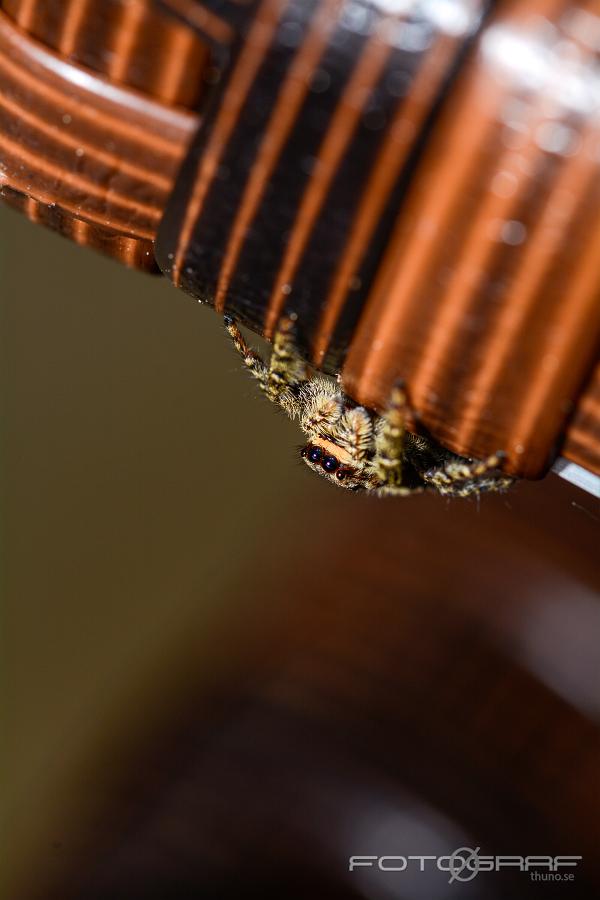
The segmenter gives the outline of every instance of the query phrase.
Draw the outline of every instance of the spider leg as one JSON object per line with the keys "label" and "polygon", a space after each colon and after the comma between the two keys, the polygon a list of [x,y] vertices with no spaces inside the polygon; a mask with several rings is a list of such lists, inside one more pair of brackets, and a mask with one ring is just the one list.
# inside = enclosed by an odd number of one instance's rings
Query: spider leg
{"label": "spider leg", "polygon": [[377,496],[385,497],[386,496],[400,496],[404,497],[415,494],[423,493],[425,490],[424,486],[409,487],[397,485],[389,485],[376,489]]}
{"label": "spider leg", "polygon": [[373,437],[373,422],[368,412],[363,407],[356,407],[346,411],[341,418],[336,433],[336,438],[344,449],[349,453],[352,458],[358,462],[365,460],[372,447]]}
{"label": "spider leg", "polygon": [[423,480],[428,484],[434,487],[442,494],[464,497],[474,493],[478,493],[486,491],[500,491],[510,486],[514,480],[509,476],[493,473],[500,466],[503,455],[500,451],[483,460],[466,461],[460,460],[448,462],[443,468],[431,470],[423,474]]}
{"label": "spider leg", "polygon": [[310,381],[305,382],[302,386],[300,394],[301,403],[303,410],[301,416],[301,426],[307,435],[315,431],[324,435],[331,432],[338,424],[342,416],[343,404],[342,395],[338,392],[332,392],[325,381],[317,377]]}
{"label": "spider leg", "polygon": [[[388,407],[382,419],[383,424],[377,438],[375,455],[372,462],[376,477],[382,484],[381,491],[385,493],[400,493],[399,489],[402,485],[402,467],[404,452],[406,430],[405,425],[408,406],[407,397],[401,384],[397,383],[392,390]],[[408,488],[402,488],[402,491],[411,492]]]}
{"label": "spider leg", "polygon": [[242,358],[243,362],[247,366],[254,378],[258,380],[262,389],[266,391],[269,373],[266,365],[258,353],[249,348],[241,332],[234,319],[229,315],[224,315],[224,323],[233,343],[235,348]]}
{"label": "spider leg", "polygon": [[236,349],[253,376],[258,380],[261,388],[272,401],[281,404],[293,415],[294,400],[293,395],[306,380],[307,366],[295,349],[294,332],[294,319],[290,317],[282,319],[275,335],[273,349],[268,367],[259,354],[248,346],[234,318],[230,315],[225,315],[224,322]]}
{"label": "spider leg", "polygon": [[514,483],[514,479],[508,476],[492,476],[469,480],[459,481],[449,484],[435,485],[431,480],[426,483],[436,487],[437,492],[443,495],[463,498],[474,494],[477,495],[487,492],[502,492],[511,487]]}
{"label": "spider leg", "polygon": [[296,388],[307,380],[307,365],[296,350],[295,331],[295,316],[286,316],[280,320],[278,327],[274,336],[272,353],[268,370],[267,383],[265,390],[270,399],[279,403],[285,393]]}

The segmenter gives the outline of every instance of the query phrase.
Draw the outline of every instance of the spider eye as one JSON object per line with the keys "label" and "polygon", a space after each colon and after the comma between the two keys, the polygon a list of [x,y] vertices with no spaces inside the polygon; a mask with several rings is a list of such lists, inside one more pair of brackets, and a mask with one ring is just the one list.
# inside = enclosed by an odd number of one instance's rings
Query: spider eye
{"label": "spider eye", "polygon": [[334,456],[328,455],[323,457],[321,464],[323,469],[328,472],[332,473],[338,469],[339,465],[339,461]]}
{"label": "spider eye", "polygon": [[308,457],[311,462],[317,463],[321,460],[322,452],[319,447],[313,447],[308,450]]}
{"label": "spider eye", "polygon": [[336,473],[337,480],[342,481],[348,476],[353,474],[353,470],[349,468],[339,468]]}

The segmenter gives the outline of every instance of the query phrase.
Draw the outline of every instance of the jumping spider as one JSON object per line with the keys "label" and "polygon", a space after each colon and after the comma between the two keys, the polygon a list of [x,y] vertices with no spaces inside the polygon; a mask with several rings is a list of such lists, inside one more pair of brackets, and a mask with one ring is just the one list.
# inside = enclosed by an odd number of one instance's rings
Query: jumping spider
{"label": "jumping spider", "polygon": [[294,316],[282,319],[274,338],[272,355],[268,366],[257,353],[249,348],[234,319],[226,314],[224,321],[236,349],[268,398],[282,407],[291,419],[297,419],[308,440],[301,450],[301,457],[311,469],[336,484],[354,491],[365,490],[382,495],[404,496],[431,488],[441,494],[464,497],[486,491],[502,491],[511,485],[513,479],[499,472],[500,452],[482,461],[464,458],[449,451],[429,439],[408,432],[405,427],[408,400],[399,382],[393,389],[386,412],[382,415],[355,403],[332,381],[311,371],[296,349]]}

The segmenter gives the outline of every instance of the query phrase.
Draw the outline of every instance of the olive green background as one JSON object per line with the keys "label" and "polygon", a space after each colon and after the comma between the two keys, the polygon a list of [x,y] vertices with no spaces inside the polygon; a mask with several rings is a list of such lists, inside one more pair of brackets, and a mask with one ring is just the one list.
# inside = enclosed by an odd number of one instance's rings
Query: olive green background
{"label": "olive green background", "polygon": [[4,578],[3,625],[4,747],[2,869],[8,898],[18,900],[31,882],[44,886],[56,870],[76,862],[81,821],[86,823],[88,845],[93,842],[93,821],[109,790],[108,775],[122,763],[123,746],[130,746],[135,765],[136,739],[176,701],[187,681],[214,684],[244,643],[244,628],[263,629],[263,617],[285,611],[289,587],[311,558],[319,561],[308,579],[313,601],[320,592],[320,570],[343,571],[346,544],[369,559],[353,591],[365,608],[379,589],[398,599],[417,582],[434,598],[473,596],[485,610],[499,598],[568,597],[576,585],[597,583],[598,508],[588,496],[555,478],[518,486],[509,495],[450,502],[438,496],[381,501],[337,491],[307,471],[296,454],[301,439],[295,426],[261,397],[232,349],[219,317],[172,287],[165,279],[140,274],[78,246],[0,207],[0,272],[3,348],[3,473]]}
{"label": "olive green background", "polygon": [[147,715],[147,697],[168,689],[168,678],[195,656],[194,637],[205,632],[207,619],[243,600],[243,573],[258,543],[290,537],[297,518],[330,493],[295,464],[293,447],[300,442],[295,428],[260,397],[240,365],[218,316],[173,288],[165,279],[135,272],[33,224],[16,212],[0,207],[0,244],[3,339],[6,600],[4,614],[8,773],[5,803],[7,834],[3,841],[9,870],[31,865],[39,843],[45,858],[58,822],[87,797],[74,788],[78,762],[110,745],[112,735]]}

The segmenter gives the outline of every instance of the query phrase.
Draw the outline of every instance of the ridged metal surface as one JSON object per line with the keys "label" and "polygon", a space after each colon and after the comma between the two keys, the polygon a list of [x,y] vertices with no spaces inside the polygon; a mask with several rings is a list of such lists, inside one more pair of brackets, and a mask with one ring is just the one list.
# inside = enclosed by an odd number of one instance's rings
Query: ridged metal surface
{"label": "ridged metal surface", "polygon": [[574,414],[567,430],[561,452],[564,457],[600,475],[600,365],[598,365],[589,384],[576,402]]}
{"label": "ridged metal surface", "polygon": [[163,14],[152,0],[1,0],[0,7],[19,27],[69,60],[101,74],[114,82],[132,87],[164,102],[194,108],[203,93],[202,77],[208,54],[207,46],[196,38],[192,30]]}
{"label": "ridged metal surface", "polygon": [[[600,245],[600,130],[593,112],[600,100],[598,61],[599,0],[526,0],[426,2],[404,5],[343,0],[69,0],[4,0],[0,22],[0,144],[4,198],[34,219],[133,265],[153,268],[153,242],[169,196],[158,247],[160,265],[175,283],[222,311],[228,309],[268,338],[285,310],[299,313],[299,337],[308,359],[328,372],[342,370],[345,388],[359,401],[383,409],[393,380],[404,377],[421,426],[449,447],[470,457],[505,450],[508,471],[533,478],[544,473],[558,453],[600,472]],[[173,180],[200,118],[182,105],[197,105],[208,83],[215,85],[205,119],[172,192]]]}
{"label": "ridged metal surface", "polygon": [[81,242],[110,253],[127,264],[154,269],[153,241],[180,162],[199,119],[195,113],[161,103],[154,98],[102,79],[71,63],[22,31],[7,16],[0,12],[0,152],[2,164],[1,194],[31,217]]}
{"label": "ridged metal surface", "polygon": [[[572,399],[582,387],[597,353],[600,329],[600,168],[597,150],[600,130],[587,111],[560,94],[559,78],[581,82],[594,76],[593,53],[569,35],[562,4],[540,3],[537,12],[547,18],[540,25],[522,5],[492,18],[444,109],[413,178],[371,290],[345,366],[346,383],[358,398],[379,403],[390,387],[396,371],[407,379],[415,406],[440,440],[460,452],[483,456],[500,438],[515,470],[531,475],[543,470],[566,423]],[[526,52],[544,68],[534,91],[528,82],[530,60],[511,56]],[[579,53],[575,65],[562,55],[561,39]],[[551,17],[558,27],[548,34]]]}
{"label": "ridged metal surface", "polygon": [[282,313],[296,311],[305,353],[315,364],[332,372],[341,368],[345,387],[357,401],[382,409],[395,379],[403,377],[420,422],[443,444],[464,455],[482,457],[502,449],[510,472],[534,478],[546,471],[559,449],[578,396],[592,375],[600,340],[600,129],[593,111],[600,99],[596,46],[591,36],[600,5],[548,0],[489,4],[457,1],[445,17],[436,3],[415,5],[403,15],[334,0],[283,3],[259,2],[214,108],[184,166],[161,229],[159,262],[176,283],[270,337]]}

